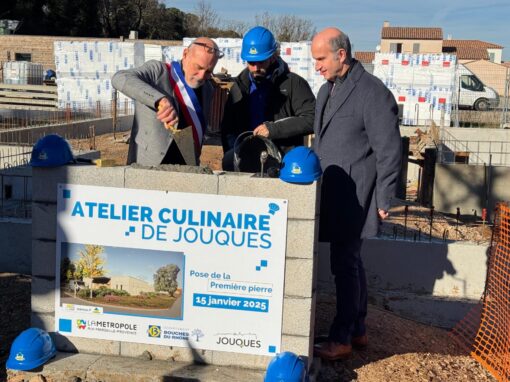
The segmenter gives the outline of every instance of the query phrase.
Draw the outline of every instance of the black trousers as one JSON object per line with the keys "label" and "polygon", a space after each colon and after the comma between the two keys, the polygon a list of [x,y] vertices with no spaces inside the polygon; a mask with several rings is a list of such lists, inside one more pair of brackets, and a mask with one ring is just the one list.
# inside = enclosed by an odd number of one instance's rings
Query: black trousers
{"label": "black trousers", "polygon": [[365,320],[367,313],[367,285],[365,272],[361,256],[361,251],[362,239],[356,238],[343,241],[332,241],[330,249],[331,269],[332,273],[335,277],[336,291],[336,315],[331,326],[328,338],[332,341],[344,344],[349,344],[352,337],[364,335],[366,331]]}

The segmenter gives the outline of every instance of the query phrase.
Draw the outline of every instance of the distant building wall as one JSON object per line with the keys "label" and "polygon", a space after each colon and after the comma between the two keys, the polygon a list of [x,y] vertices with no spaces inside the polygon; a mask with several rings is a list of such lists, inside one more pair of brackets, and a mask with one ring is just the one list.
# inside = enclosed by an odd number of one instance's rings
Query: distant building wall
{"label": "distant building wall", "polygon": [[419,51],[418,53],[442,53],[442,40],[418,40],[414,39],[410,40],[402,39],[381,39],[381,53],[387,53],[392,52],[390,48],[392,43],[397,43],[402,44],[402,49],[401,53],[413,53],[413,47],[415,43],[420,44]]}
{"label": "distant building wall", "polygon": [[129,276],[112,276],[109,283],[110,284],[110,288],[118,290],[123,290],[127,292],[131,295],[138,295],[142,292],[154,292],[154,287],[150,284],[142,280]]}

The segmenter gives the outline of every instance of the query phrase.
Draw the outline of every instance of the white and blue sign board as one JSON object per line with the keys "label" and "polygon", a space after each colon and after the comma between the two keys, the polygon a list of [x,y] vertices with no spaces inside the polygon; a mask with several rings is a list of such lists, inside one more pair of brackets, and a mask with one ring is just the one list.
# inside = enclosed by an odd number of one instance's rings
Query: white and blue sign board
{"label": "white and blue sign board", "polygon": [[56,329],[62,335],[172,346],[188,347],[262,355],[271,355],[280,351],[287,221],[287,201],[279,199],[216,195],[59,184],[57,204],[57,260]]}

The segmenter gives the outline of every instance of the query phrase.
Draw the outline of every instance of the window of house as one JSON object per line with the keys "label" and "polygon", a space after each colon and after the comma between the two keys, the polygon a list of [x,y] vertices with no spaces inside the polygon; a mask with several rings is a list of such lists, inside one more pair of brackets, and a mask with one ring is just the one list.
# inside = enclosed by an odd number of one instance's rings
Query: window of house
{"label": "window of house", "polygon": [[15,53],[15,61],[26,61],[31,62],[31,53]]}
{"label": "window of house", "polygon": [[493,62],[495,61],[495,53],[493,52],[491,53],[489,53],[490,61]]}
{"label": "window of house", "polygon": [[393,53],[402,53],[402,43],[390,43],[390,52]]}
{"label": "window of house", "polygon": [[418,54],[420,51],[420,43],[413,43],[413,54]]}

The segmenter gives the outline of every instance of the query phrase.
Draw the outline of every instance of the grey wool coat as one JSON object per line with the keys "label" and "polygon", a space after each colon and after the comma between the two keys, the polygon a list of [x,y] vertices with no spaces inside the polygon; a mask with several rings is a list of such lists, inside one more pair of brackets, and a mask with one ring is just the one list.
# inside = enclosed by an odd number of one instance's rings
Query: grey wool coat
{"label": "grey wool coat", "polygon": [[[143,165],[154,166],[161,164],[173,140],[173,136],[156,117],[156,102],[166,96],[173,104],[177,112],[181,115],[179,104],[174,97],[174,92],[170,85],[168,69],[164,63],[156,60],[151,60],[137,68],[119,71],[112,78],[113,87],[127,96],[135,100],[135,111],[128,154],[128,165],[135,162]],[[211,103],[213,92],[213,86],[207,81],[203,86],[200,100],[205,119],[208,122],[211,108]],[[180,118],[178,128],[184,128],[186,124],[184,118]]]}
{"label": "grey wool coat", "polygon": [[315,137],[314,149],[319,157],[323,173],[320,218],[320,241],[342,241],[357,237],[365,238],[377,235],[379,223],[377,208],[389,210],[391,198],[395,196],[397,181],[401,166],[401,141],[398,122],[398,109],[394,97],[381,81],[366,71],[358,61],[353,60],[351,69],[346,78],[334,91],[328,103],[331,84],[327,83],[322,86],[317,97],[314,128]]}

